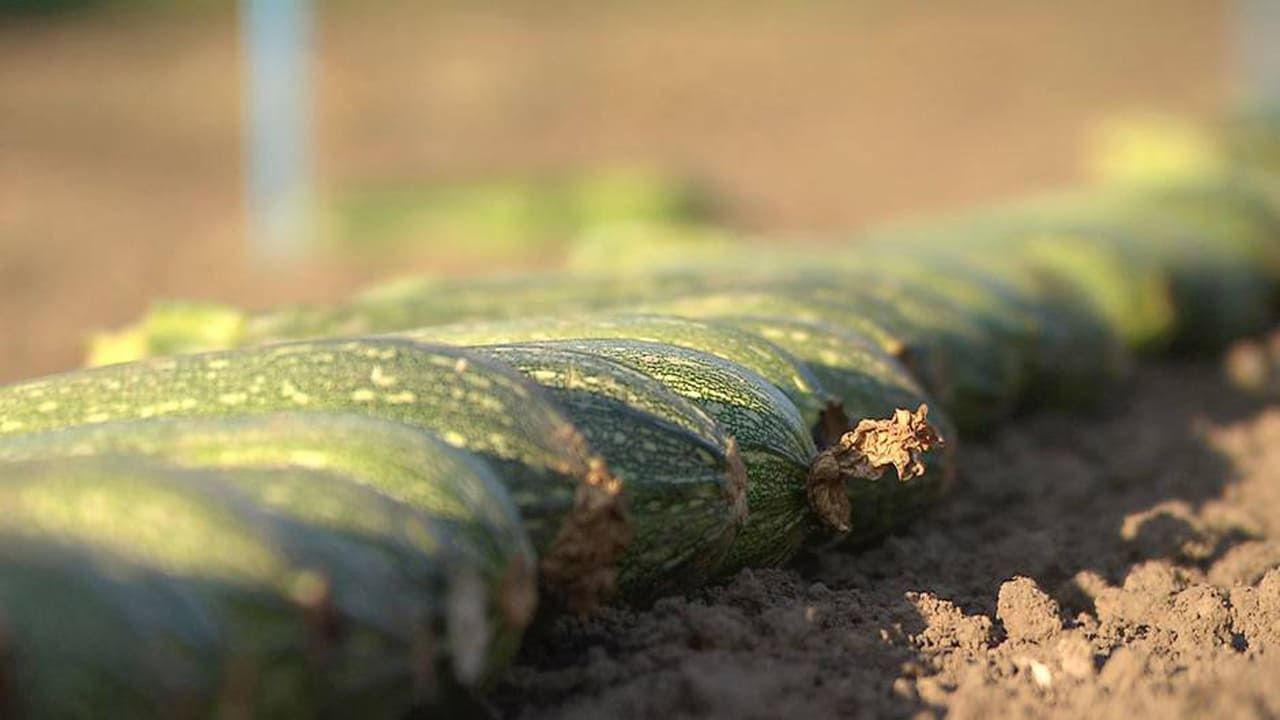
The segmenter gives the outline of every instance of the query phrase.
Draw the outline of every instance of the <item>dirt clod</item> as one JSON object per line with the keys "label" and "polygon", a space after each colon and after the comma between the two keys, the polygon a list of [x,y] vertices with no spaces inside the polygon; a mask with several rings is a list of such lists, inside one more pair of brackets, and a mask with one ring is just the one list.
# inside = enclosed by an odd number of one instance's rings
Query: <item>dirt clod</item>
{"label": "dirt clod", "polygon": [[1062,625],[1058,603],[1040,589],[1033,579],[1018,577],[1001,584],[997,602],[997,614],[1010,640],[1018,641],[1041,642],[1049,639],[1062,630]]}

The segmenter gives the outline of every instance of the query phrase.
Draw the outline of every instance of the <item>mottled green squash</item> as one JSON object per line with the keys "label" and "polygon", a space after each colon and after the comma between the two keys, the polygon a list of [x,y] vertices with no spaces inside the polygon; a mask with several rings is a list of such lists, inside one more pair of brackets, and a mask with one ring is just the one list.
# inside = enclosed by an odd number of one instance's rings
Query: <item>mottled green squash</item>
{"label": "mottled green squash", "polygon": [[840,401],[851,422],[856,422],[860,415],[881,417],[897,408],[913,406],[929,401],[927,394],[903,364],[866,337],[822,322],[807,321],[780,316],[760,316],[744,315],[719,317],[715,322],[757,334],[782,348],[806,364],[823,385]]}
{"label": "mottled green squash", "polygon": [[1034,310],[1015,289],[996,276],[980,274],[938,251],[922,252],[891,246],[878,252],[851,252],[852,260],[862,271],[880,274],[911,288],[923,288],[933,296],[987,328],[991,332],[1002,351],[1019,355],[1030,366],[1029,357],[1041,331]]}
{"label": "mottled green squash", "polygon": [[[826,324],[870,339],[886,352],[906,364],[927,388],[938,381],[938,372],[924,348],[915,346],[899,331],[886,325],[885,320],[870,313],[858,313],[826,300],[804,300],[770,290],[742,290],[705,292],[680,296],[637,306],[640,311],[668,313],[676,316],[710,320],[730,316],[779,317]],[[874,313],[890,313],[885,308],[876,308]]]}
{"label": "mottled green squash", "polygon": [[[385,333],[438,324],[502,320],[543,314],[592,311],[651,291],[647,281],[635,281],[635,287],[600,278],[550,274],[546,275],[472,278],[464,280],[412,278],[374,287],[337,306],[287,308],[255,316],[248,323],[250,337],[261,339],[284,339],[337,334],[343,335]],[[664,284],[656,279],[652,291],[661,292]]]}
{"label": "mottled green squash", "polygon": [[[195,715],[402,714],[419,702],[441,700],[442,681],[434,677],[440,656],[450,655],[465,680],[476,681],[484,673],[486,584],[473,554],[455,544],[425,517],[338,476],[316,470],[243,468],[195,472],[136,457],[102,456],[0,464],[0,616],[5,624],[7,697],[17,711],[33,715],[164,716],[183,706]],[[82,634],[46,620],[50,603],[61,604],[70,619],[86,614],[108,624],[87,623]],[[132,639],[112,652],[94,655],[120,624]],[[50,595],[75,587],[77,595]]]}
{"label": "mottled green squash", "polygon": [[1012,235],[1005,242],[1017,247],[1017,256],[1038,271],[1050,274],[1072,289],[1107,326],[1135,352],[1154,353],[1167,347],[1176,332],[1178,319],[1169,277],[1150,260],[1104,230],[1073,230],[1064,228],[1036,230]]}
{"label": "mottled green squash", "polygon": [[[1006,220],[960,220],[949,226],[918,229],[906,235],[891,235],[879,240],[885,247],[876,253],[859,252],[871,268],[879,269],[887,258],[896,258],[885,270],[909,283],[929,284],[930,289],[990,328],[1000,345],[1023,357],[1028,375],[1019,401],[1022,406],[1083,406],[1096,400],[1127,375],[1131,365],[1128,349],[1119,334],[1125,328],[1106,316],[1106,302],[1091,294],[1088,280],[1023,255],[1023,241],[1030,237],[1024,225],[1012,224]],[[1167,310],[1161,310],[1160,275],[1134,269],[1140,283],[1148,283],[1133,293],[1122,295],[1112,308],[1119,314],[1153,308],[1150,317],[1134,320],[1134,338],[1148,328],[1148,339],[1157,344],[1160,333],[1168,333]]]}
{"label": "mottled green squash", "polygon": [[526,275],[490,276],[459,279],[412,277],[379,284],[335,305],[289,305],[253,313],[242,312],[216,304],[162,302],[154,305],[142,319],[126,328],[96,335],[91,344],[87,363],[92,366],[136,360],[161,355],[226,349],[269,342],[323,337],[383,334],[437,324],[501,320],[541,315],[593,312],[700,286],[704,279],[684,272],[619,278],[582,274],[546,273]]}
{"label": "mottled green squash", "polygon": [[747,520],[736,535],[720,570],[727,573],[741,567],[779,565],[794,555],[816,522],[808,503],[808,469],[817,451],[808,428],[795,406],[777,388],[752,371],[711,354],[678,346],[628,339],[585,339],[538,342],[533,344],[591,354],[614,361],[654,380],[675,394],[693,401],[718,423],[724,432],[736,438],[747,472]]}
{"label": "mottled green squash", "polygon": [[[1124,233],[1068,218],[1039,218],[1028,212],[1028,217],[979,216],[916,232],[912,238],[896,238],[879,256],[897,257],[895,277],[928,283],[933,291],[943,293],[977,266],[999,266],[999,271],[984,273],[979,282],[988,288],[999,288],[1000,295],[975,317],[988,317],[1002,305],[1032,307],[1058,301],[1065,287],[1129,346],[1140,351],[1157,351],[1168,345],[1176,319],[1167,274],[1153,259],[1127,246]],[[1040,275],[1036,283],[1019,285],[1018,276],[1030,271]],[[872,267],[878,265],[879,257],[871,258]],[[964,304],[965,312],[974,310],[968,302]]]}
{"label": "mottled green squash", "polygon": [[[1093,234],[1125,257],[1131,271],[1127,277],[1118,272],[1115,283],[1134,283],[1136,272],[1155,272],[1168,286],[1177,318],[1174,340],[1179,349],[1200,350],[1217,348],[1230,339],[1262,329],[1269,323],[1280,280],[1280,224],[1273,209],[1246,183],[1212,180],[1155,186],[1115,187],[1032,199],[1015,206],[997,209],[986,222],[995,226],[1021,225],[1025,230],[1061,231]],[[1014,250],[1018,244],[1009,242],[1005,247]]]}
{"label": "mottled green squash", "polygon": [[101,367],[0,387],[0,435],[13,434],[152,417],[229,417],[291,410],[303,412],[341,412],[402,422],[433,432],[449,444],[474,452],[490,463],[511,494],[539,556],[544,585],[576,606],[589,607],[612,585],[613,566],[627,539],[628,527],[618,496],[619,484],[592,453],[578,431],[534,384],[514,372],[459,349],[387,338],[299,342]]}
{"label": "mottled green squash", "polygon": [[426,327],[403,333],[405,337],[467,346],[558,339],[628,339],[664,343],[706,352],[752,370],[777,387],[798,407],[810,428],[822,427],[832,397],[807,367],[776,346],[754,335],[689,319],[658,315],[628,314],[578,316],[565,319],[543,317],[497,323],[479,323]]}
{"label": "mottled green squash", "polygon": [[1017,352],[1004,349],[991,331],[926,287],[896,280],[891,276],[864,271],[850,271],[845,273],[813,277],[783,286],[778,289],[804,301],[823,301],[846,308],[850,312],[874,315],[881,324],[894,329],[907,338],[911,346],[924,348],[935,365],[939,376],[928,385],[930,391],[963,432],[976,434],[988,431],[1016,407],[1025,377],[1023,360]]}
{"label": "mottled green squash", "polygon": [[[932,401],[903,365],[868,340],[827,325],[782,318],[726,317],[719,321],[760,334],[807,363],[840,400],[846,420],[838,435],[831,438],[832,444],[862,420],[875,420],[892,416],[897,409],[913,409]],[[926,513],[953,481],[955,472],[956,433],[946,415],[932,410],[930,419],[944,445],[921,455],[927,471],[921,476],[902,483],[893,478],[869,479],[851,476],[845,478],[851,516],[848,531],[837,533],[836,542],[847,545],[860,545],[872,542],[906,526]],[[832,539],[826,534],[818,534],[819,542],[828,544]]]}
{"label": "mottled green squash", "polygon": [[[492,600],[486,611],[488,633],[483,634],[487,668],[502,668],[513,655],[536,602],[528,590],[537,565],[517,512],[497,477],[476,458],[408,425],[352,415],[288,412],[261,416],[221,418],[155,418],[143,421],[112,422],[0,438],[0,462],[70,457],[125,455],[158,458],[186,468],[227,469],[302,469],[341,476],[343,484],[317,481],[313,487],[292,483],[292,475],[231,474],[229,481],[250,480],[239,488],[260,503],[330,527],[336,532],[373,537],[415,530],[410,537],[444,537],[450,544],[467,548]],[[377,582],[357,581],[363,569],[377,570],[386,561],[374,557],[366,564],[358,564],[336,591],[350,593],[353,606],[381,599],[365,590]],[[367,623],[394,622],[383,631],[393,633],[403,618],[375,606],[366,610]],[[369,497],[370,493],[405,507],[394,516]],[[470,682],[477,682],[477,657],[472,657],[462,675]]]}
{"label": "mottled green squash", "polygon": [[619,584],[623,597],[643,601],[665,593],[698,588],[715,573],[747,513],[745,472],[736,442],[694,403],[673,393],[649,377],[603,357],[539,344],[477,346],[476,352],[516,368],[548,391],[621,481],[632,521],[633,539],[620,561]]}

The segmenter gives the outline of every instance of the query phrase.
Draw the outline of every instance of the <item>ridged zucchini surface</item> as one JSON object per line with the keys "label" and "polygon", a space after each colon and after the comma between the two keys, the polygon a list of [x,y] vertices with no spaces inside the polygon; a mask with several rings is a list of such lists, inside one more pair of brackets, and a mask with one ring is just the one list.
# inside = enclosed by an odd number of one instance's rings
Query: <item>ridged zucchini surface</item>
{"label": "ridged zucchini surface", "polygon": [[280,412],[341,412],[396,421],[431,431],[445,442],[486,459],[506,485],[540,557],[541,577],[547,587],[576,605],[589,606],[612,586],[614,564],[628,538],[629,527],[619,497],[620,487],[571,422],[534,385],[514,371],[455,348],[385,338],[306,341],[144,361],[78,371],[0,388],[0,436],[107,422],[162,417],[223,417]]}

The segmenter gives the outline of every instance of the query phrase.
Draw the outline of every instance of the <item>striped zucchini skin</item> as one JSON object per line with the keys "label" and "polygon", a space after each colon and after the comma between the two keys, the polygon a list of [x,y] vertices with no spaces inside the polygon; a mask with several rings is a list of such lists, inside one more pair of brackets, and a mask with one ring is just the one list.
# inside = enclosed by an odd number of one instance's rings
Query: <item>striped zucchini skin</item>
{"label": "striped zucchini skin", "polygon": [[1018,244],[1018,256],[1032,267],[1057,278],[1072,289],[1118,338],[1135,351],[1146,353],[1158,352],[1169,345],[1176,331],[1177,313],[1168,275],[1110,231],[1100,230],[1060,228],[1046,228],[1017,234],[1004,241]]}
{"label": "striped zucchini skin", "polygon": [[548,590],[577,607],[590,607],[612,586],[615,561],[627,541],[628,526],[616,481],[592,454],[579,432],[534,384],[514,372],[459,349],[390,338],[310,341],[160,359],[79,371],[0,388],[0,436],[112,421],[164,417],[242,416],[290,410],[302,412],[344,412],[406,423],[433,432],[449,444],[475,453],[490,463],[511,494],[540,559],[541,576]]}
{"label": "striped zucchini skin", "polygon": [[867,271],[884,275],[912,287],[925,287],[932,294],[987,328],[995,337],[1001,349],[1019,355],[1029,368],[1029,357],[1037,340],[1039,329],[1034,312],[1025,298],[998,277],[979,273],[947,254],[913,252],[899,247],[891,247],[877,253],[858,252],[850,261]]}
{"label": "striped zucchini skin", "polygon": [[502,323],[480,323],[420,328],[403,334],[411,338],[467,346],[561,339],[629,339],[662,343],[706,352],[747,368],[774,384],[798,407],[811,428],[820,427],[832,397],[806,366],[775,345],[751,334],[690,319],[659,315],[629,314],[582,316],[568,319],[532,318]]}
{"label": "striped zucchini skin", "polygon": [[[661,312],[683,317],[712,320],[728,316],[783,317],[829,325],[851,333],[868,337],[887,353],[903,362],[927,388],[941,382],[940,371],[925,349],[915,344],[899,330],[887,324],[885,319],[868,314],[856,313],[836,303],[818,299],[803,300],[774,290],[749,289],[692,294],[637,306],[638,311]],[[877,312],[892,312],[880,308]]]}
{"label": "striped zucchini skin", "polygon": [[821,300],[844,307],[850,312],[871,314],[907,338],[912,346],[924,348],[939,369],[939,377],[929,385],[930,391],[964,433],[980,433],[988,430],[1011,413],[1018,403],[1024,380],[1025,364],[1020,354],[1002,347],[992,332],[926,287],[897,280],[891,276],[866,272],[851,272],[844,274],[806,279],[802,284],[787,284],[784,292],[805,300]]}
{"label": "striped zucchini skin", "polygon": [[[482,599],[484,583],[468,556],[407,509],[332,474],[302,469],[193,472],[139,458],[103,456],[0,465],[0,613],[5,619],[14,710],[31,715],[160,716],[185,705],[194,715],[395,714],[434,697],[433,658],[421,654],[445,639],[466,642],[474,627],[466,607]],[[116,667],[116,652],[93,656],[101,638],[92,630],[83,638],[39,619],[47,602],[65,602],[76,616],[81,608],[122,621],[134,637],[123,669]],[[84,573],[85,596],[56,599],[42,596],[59,585],[80,583],[58,575],[73,571]],[[83,683],[84,694],[64,695],[66,682]],[[103,707],[79,707],[86,696],[104,702]]]}
{"label": "striped zucchini skin", "polygon": [[[976,268],[986,268],[980,280],[986,287],[1001,288],[1000,297],[1006,306],[1036,304],[1048,307],[1059,301],[1064,287],[1074,294],[1073,302],[1082,302],[1130,347],[1144,351],[1157,351],[1167,346],[1176,319],[1167,276],[1153,260],[1131,247],[1124,231],[1069,215],[1040,217],[1030,211],[1012,211],[1013,217],[981,216],[918,231],[914,237],[880,238],[893,249],[877,253],[871,264],[878,265],[882,256],[895,256],[900,262],[891,270],[897,277],[929,283],[934,290],[946,290],[955,271],[971,276]],[[1040,276],[1028,284],[1020,284],[1018,277],[1030,271]],[[967,311],[974,309],[968,302],[962,306]]]}
{"label": "striped zucchini skin", "polygon": [[438,324],[502,320],[539,315],[591,312],[681,291],[701,281],[687,272],[622,278],[603,278],[598,275],[566,274],[500,276],[456,280],[412,277],[375,286],[336,306],[293,305],[248,315],[219,305],[191,303],[158,303],[138,323],[94,338],[86,364],[91,366],[130,361],[162,355],[210,351],[278,341],[325,337],[382,334]]}
{"label": "striped zucchini skin", "polygon": [[674,298],[646,303],[637,307],[645,311],[668,313],[682,317],[705,319],[744,315],[789,317],[810,322],[826,322],[851,332],[866,336],[892,355],[899,356],[905,351],[905,340],[886,327],[864,316],[843,312],[839,308],[823,303],[806,303],[778,292],[753,288],[746,290],[728,290],[691,293]]}
{"label": "striped zucchini skin", "polygon": [[620,561],[619,588],[626,599],[645,601],[663,594],[698,587],[714,575],[747,512],[745,471],[734,440],[695,404],[673,393],[649,377],[602,357],[534,343],[476,347],[475,352],[514,367],[548,390],[622,482],[633,524],[633,539]]}
{"label": "striped zucchini skin", "polygon": [[1266,202],[1245,184],[1213,181],[1196,181],[1175,185],[1146,187],[1122,192],[1087,192],[1037,199],[1000,211],[1000,222],[1038,223],[1041,228],[1063,227],[1105,234],[1109,243],[1135,260],[1135,267],[1151,267],[1170,284],[1177,318],[1176,349],[1195,351],[1216,348],[1233,338],[1260,330],[1268,324],[1280,274],[1280,254],[1274,241],[1280,231],[1276,215]]}
{"label": "striped zucchini skin", "polygon": [[678,291],[699,280],[687,274],[669,274],[622,278],[569,274],[547,274],[526,276],[500,276],[459,280],[411,278],[376,286],[335,307],[290,307],[249,318],[244,340],[252,342],[336,335],[365,335],[397,332],[432,325],[499,321],[553,314],[587,313]]}
{"label": "striped zucchini skin", "polygon": [[[990,253],[971,251],[965,255],[939,253],[920,259],[918,282],[926,282],[956,307],[988,322],[1002,344],[1023,357],[1027,377],[1022,399],[1022,405],[1082,405],[1097,399],[1128,373],[1129,361],[1120,326],[1112,324],[1077,284],[1064,277],[1039,269],[1034,262],[1016,259],[1007,262],[998,258],[1010,255],[993,249]],[[1151,309],[1147,320],[1136,324],[1127,332],[1140,343],[1157,344],[1168,330],[1169,320],[1161,289],[1149,284],[1139,293],[1143,306]]]}
{"label": "striped zucchini skin", "polygon": [[900,407],[914,406],[927,399],[927,394],[902,363],[884,351],[870,339],[825,323],[800,320],[782,316],[744,316],[725,316],[717,322],[757,334],[784,349],[806,364],[825,387],[849,410],[861,408],[878,417]]}
{"label": "striped zucchini skin", "polygon": [[1022,401],[1024,406],[1085,407],[1095,402],[1132,371],[1131,352],[1113,326],[1099,313],[1096,305],[1075,282],[1059,273],[1014,256],[993,252],[953,258],[957,271],[970,271],[984,278],[998,278],[998,282],[1011,289],[1034,316],[1037,330],[1031,354],[1028,385]]}
{"label": "striped zucchini skin", "polygon": [[[896,410],[932,404],[929,396],[901,364],[868,340],[826,325],[782,318],[730,317],[722,321],[762,335],[805,361],[840,398],[847,421],[840,434],[862,421],[890,417]],[[944,414],[934,413],[929,417],[944,442],[943,446],[924,455],[925,474],[908,482],[899,482],[889,479],[872,480],[846,476],[845,481],[851,514],[848,531],[833,538],[819,534],[819,545],[833,542],[849,546],[865,545],[902,528],[925,514],[954,480],[955,470],[956,432]]]}
{"label": "striped zucchini skin", "polygon": [[[344,482],[298,485],[290,475],[231,473],[226,478],[261,505],[294,514],[339,533],[392,540],[414,527],[410,540],[420,536],[465,549],[475,570],[485,579],[485,627],[474,638],[483,652],[466,652],[457,679],[467,685],[489,680],[487,669],[503,668],[514,655],[537,600],[532,589],[536,561],[518,514],[501,483],[485,464],[421,431],[397,423],[356,416],[295,412],[232,418],[176,418],[106,423],[0,438],[0,462],[121,455],[160,459],[185,468],[226,469],[291,469],[340,476]],[[394,613],[376,606],[364,608],[361,620],[388,633],[407,632],[424,609],[438,614],[439,608],[402,609]],[[350,603],[357,608],[382,598],[367,589],[379,586],[376,578],[360,580],[363,564],[344,574],[347,579],[337,590],[351,594]],[[366,558],[370,571],[387,565],[385,558]],[[404,508],[394,512],[382,506],[388,501]]]}
{"label": "striped zucchini skin", "polygon": [[622,339],[553,340],[528,343],[600,356],[625,366],[660,383],[670,391],[695,403],[738,443],[747,474],[747,520],[735,536],[721,570],[728,573],[741,567],[779,565],[794,555],[814,522],[808,506],[807,485],[809,466],[817,452],[808,428],[793,404],[777,388],[752,371],[705,352],[660,343]]}

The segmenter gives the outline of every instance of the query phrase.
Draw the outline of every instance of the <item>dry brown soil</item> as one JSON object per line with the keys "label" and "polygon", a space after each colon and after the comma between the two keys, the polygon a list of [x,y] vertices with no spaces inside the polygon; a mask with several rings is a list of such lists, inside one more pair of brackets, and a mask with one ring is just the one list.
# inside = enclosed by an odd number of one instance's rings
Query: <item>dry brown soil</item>
{"label": "dry brown soil", "polygon": [[1037,414],[963,450],[962,483],[949,501],[906,533],[864,553],[823,553],[790,570],[744,571],[728,584],[686,597],[669,597],[644,610],[614,608],[591,620],[562,619],[538,633],[497,697],[504,714],[514,717],[794,718],[935,716],[985,717],[1280,717],[1280,460],[1280,409],[1230,391],[1211,365],[1144,367],[1132,391],[1092,415]]}

